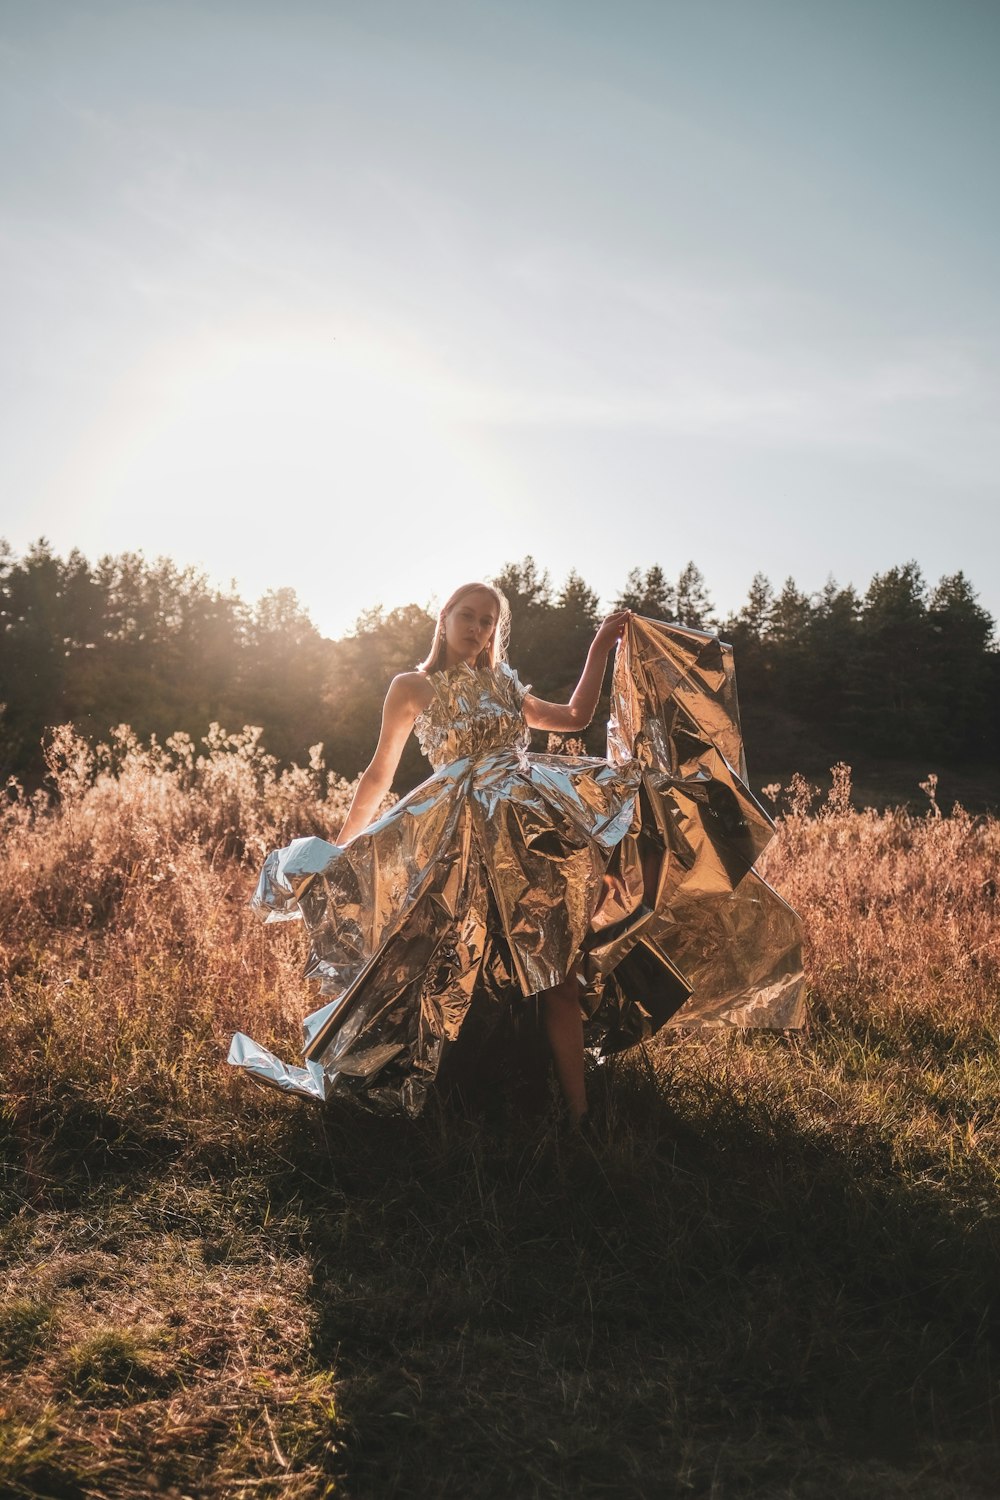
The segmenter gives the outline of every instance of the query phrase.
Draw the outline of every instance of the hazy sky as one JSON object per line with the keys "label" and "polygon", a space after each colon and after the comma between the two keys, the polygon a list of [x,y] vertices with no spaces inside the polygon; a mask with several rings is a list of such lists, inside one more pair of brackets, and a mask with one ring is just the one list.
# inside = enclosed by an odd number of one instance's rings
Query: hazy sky
{"label": "hazy sky", "polygon": [[422,602],[530,552],[560,581],[574,567],[609,600],[632,565],[699,563],[721,611],[739,606],[756,569],[814,590],[831,574],[864,587],[874,572],[915,557],[929,579],[964,568],[992,613],[1000,616],[1000,258],[998,254],[1000,5],[994,0],[494,0],[0,0],[0,531],[19,551],[43,533],[59,551],[165,553],[255,597],[270,586],[293,585],[322,629],[338,634],[368,605]]}

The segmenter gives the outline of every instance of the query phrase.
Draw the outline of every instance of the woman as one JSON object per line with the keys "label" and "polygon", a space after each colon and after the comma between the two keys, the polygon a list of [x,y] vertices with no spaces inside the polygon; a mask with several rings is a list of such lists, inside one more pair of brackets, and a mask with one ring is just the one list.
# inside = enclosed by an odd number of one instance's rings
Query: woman
{"label": "woman", "polygon": [[[455,591],[442,609],[429,657],[417,670],[399,675],[392,681],[384,705],[380,737],[373,760],[362,775],[349,814],[335,842],[342,847],[363,830],[389,789],[406,741],[418,718],[427,712],[435,695],[430,674],[462,666],[495,672],[504,655],[510,615],[506,601],[496,588],[472,583]],[[578,1124],[586,1112],[583,1027],[576,964],[558,984],[541,992],[541,1011],[558,1079],[571,1120]],[[602,687],[608,658],[631,612],[621,611],[607,616],[596,633],[577,687],[567,705],[552,703],[525,692],[521,698],[521,712],[527,728],[552,732],[580,732],[591,723]]]}
{"label": "woman", "polygon": [[[305,838],[269,856],[253,903],[272,920],[301,915],[312,937],[308,973],[333,1000],[305,1021],[305,1068],[289,1067],[238,1034],[229,1059],[277,1087],[323,1099],[334,1089],[358,1089],[417,1114],[448,1050],[464,1027],[486,1033],[505,1003],[537,997],[567,1112],[576,1125],[585,1117],[584,1015],[591,1044],[608,1054],[653,1033],[688,999],[692,985],[672,950],[679,947],[700,981],[712,1024],[795,1025],[801,981],[794,916],[757,877],[743,879],[770,833],[770,822],[722,754],[709,770],[690,755],[701,701],[710,730],[740,759],[729,649],[709,636],[614,613],[601,622],[570,702],[561,705],[535,697],[505,662],[509,610],[497,589],[477,582],[456,590],[441,609],[429,657],[417,670],[396,676],[387,692],[377,750],[362,776],[336,845]],[[618,654],[608,759],[528,754],[529,729],[580,732],[594,715],[612,647],[625,636],[627,650]],[[412,730],[435,769],[431,778],[373,822]],[[774,952],[713,960],[713,943],[757,918],[762,899],[767,943]]]}

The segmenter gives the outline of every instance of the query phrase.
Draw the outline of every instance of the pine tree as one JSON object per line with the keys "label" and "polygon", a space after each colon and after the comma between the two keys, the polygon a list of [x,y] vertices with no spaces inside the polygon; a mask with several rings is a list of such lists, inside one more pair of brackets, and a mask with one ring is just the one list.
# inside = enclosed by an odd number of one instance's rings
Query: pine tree
{"label": "pine tree", "polygon": [[551,582],[548,572],[540,568],[529,554],[519,563],[508,563],[492,581],[507,597],[511,610],[511,658],[524,680],[532,682],[537,687],[547,679],[551,664],[546,643],[553,615],[558,608],[553,599]]}
{"label": "pine tree", "polygon": [[694,563],[689,561],[682,570],[677,580],[675,600],[676,618],[680,624],[690,629],[706,631],[711,630],[714,624],[714,605],[709,597],[705,578]]}
{"label": "pine tree", "polygon": [[991,683],[990,659],[993,655],[994,619],[979,605],[976,592],[962,572],[941,577],[928,602],[930,633],[927,658],[928,686],[942,754],[986,756],[995,749],[988,727]]}
{"label": "pine tree", "polygon": [[757,572],[752,580],[746,603],[735,615],[728,618],[720,627],[721,636],[733,647],[742,697],[745,702],[758,706],[769,700],[772,686],[770,652],[767,638],[774,602],[774,591],[769,579],[761,572]]}
{"label": "pine tree", "polygon": [[769,633],[775,600],[773,585],[765,574],[758,571],[752,580],[746,603],[735,618],[743,628],[746,636],[759,642],[764,640]]}
{"label": "pine tree", "polygon": [[640,569],[634,567],[628,573],[624,587],[614,601],[613,606],[614,610],[632,610],[637,613],[642,613],[641,605],[644,597],[644,589],[643,576]]}
{"label": "pine tree", "polygon": [[808,634],[809,648],[799,700],[811,715],[843,739],[851,737],[856,731],[861,700],[859,651],[861,646],[860,602],[854,586],[840,587],[831,576],[815,598]]}
{"label": "pine tree", "polygon": [[614,602],[615,610],[630,609],[644,618],[672,621],[677,617],[676,594],[660,565],[653,564],[644,574],[639,568],[633,568],[628,574],[625,587]]}
{"label": "pine tree", "polygon": [[927,747],[931,725],[930,694],[928,687],[929,651],[933,637],[927,610],[926,586],[919,566],[912,561],[873,577],[862,603],[859,660],[859,722],[869,746],[880,750],[907,753]]}

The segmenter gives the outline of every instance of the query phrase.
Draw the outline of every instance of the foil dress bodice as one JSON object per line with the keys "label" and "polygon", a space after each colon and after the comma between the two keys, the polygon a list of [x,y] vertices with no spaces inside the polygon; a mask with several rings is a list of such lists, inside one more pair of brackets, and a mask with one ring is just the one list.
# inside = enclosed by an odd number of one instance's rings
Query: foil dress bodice
{"label": "foil dress bodice", "polygon": [[475,668],[463,662],[454,667],[430,674],[429,681],[434,694],[429,706],[415,719],[414,732],[422,750],[436,772],[461,759],[476,759],[506,750],[523,757],[530,742],[530,732],[523,717],[522,703],[529,690],[505,662],[492,667]]}
{"label": "foil dress bodice", "polygon": [[774,825],[746,786],[731,647],[704,633],[632,616],[617,650],[606,757],[532,753],[522,707],[527,691],[509,665],[477,669],[464,664],[431,675],[432,698],[413,726],[434,773],[344,846],[306,837],[268,855],[252,905],[270,922],[301,918],[312,943],[306,974],[317,981],[324,1004],[304,1021],[304,1067],[288,1064],[238,1032],[228,1060],[273,1087],[319,1100],[344,1089],[416,1114],[457,1037],[489,1036],[492,1017],[578,975],[588,1046],[601,1057],[630,1046],[667,1024],[781,1028],[801,1025],[804,1016],[801,929],[797,916],[753,869]]}

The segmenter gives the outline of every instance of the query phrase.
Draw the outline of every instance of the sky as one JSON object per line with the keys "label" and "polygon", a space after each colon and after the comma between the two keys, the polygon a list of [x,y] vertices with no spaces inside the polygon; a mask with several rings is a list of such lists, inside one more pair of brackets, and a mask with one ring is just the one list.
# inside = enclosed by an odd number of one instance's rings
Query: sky
{"label": "sky", "polygon": [[1000,281],[998,263],[1000,6],[993,0],[453,0],[0,0],[0,533],[19,553],[43,535],[57,552],[165,554],[254,599],[270,588],[293,587],[323,632],[342,635],[368,607],[441,602],[454,586],[531,554],[559,586],[573,568],[610,604],[632,567],[699,565],[720,615],[740,607],[755,571],[814,592],[830,577],[865,588],[874,574],[914,558],[929,581],[963,569],[994,617],[1000,617]]}

